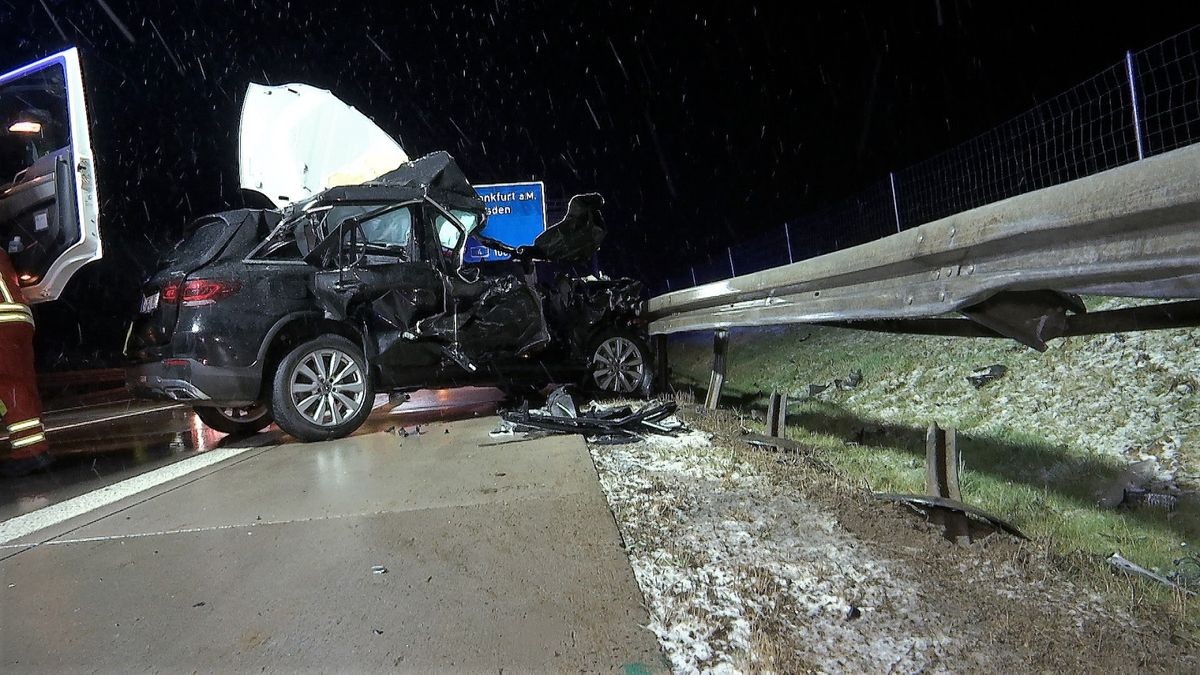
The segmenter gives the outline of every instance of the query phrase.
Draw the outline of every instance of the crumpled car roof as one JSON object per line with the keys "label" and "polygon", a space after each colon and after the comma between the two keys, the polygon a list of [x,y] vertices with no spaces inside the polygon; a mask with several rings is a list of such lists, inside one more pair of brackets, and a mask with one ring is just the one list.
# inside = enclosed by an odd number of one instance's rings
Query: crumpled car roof
{"label": "crumpled car roof", "polygon": [[438,151],[410,161],[393,170],[365,183],[357,185],[330,188],[317,197],[325,202],[382,200],[387,201],[397,201],[420,198],[427,195],[436,202],[446,207],[484,212],[484,204],[451,155],[444,151]]}

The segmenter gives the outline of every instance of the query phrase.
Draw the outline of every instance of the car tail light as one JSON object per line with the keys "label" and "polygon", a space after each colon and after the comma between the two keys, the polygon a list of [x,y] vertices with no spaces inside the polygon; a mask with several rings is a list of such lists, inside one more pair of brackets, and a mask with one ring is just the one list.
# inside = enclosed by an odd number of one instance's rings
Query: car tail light
{"label": "car tail light", "polygon": [[236,293],[241,288],[241,284],[235,281],[227,280],[198,279],[184,282],[174,282],[164,287],[161,292],[161,297],[163,302],[173,303],[177,302],[186,307],[198,306],[212,304],[220,299]]}

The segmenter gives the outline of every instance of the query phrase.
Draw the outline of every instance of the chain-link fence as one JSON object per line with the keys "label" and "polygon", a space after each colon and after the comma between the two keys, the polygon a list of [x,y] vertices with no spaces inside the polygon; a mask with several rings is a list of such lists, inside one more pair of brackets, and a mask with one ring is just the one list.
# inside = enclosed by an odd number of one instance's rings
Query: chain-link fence
{"label": "chain-link fence", "polygon": [[925,161],[894,172],[850,198],[784,224],[740,244],[713,253],[707,260],[696,261],[649,285],[654,295],[762,270],[857,245],[960,212],[1026,192],[1070,181],[1200,141],[1200,30],[1198,26],[1141,51],[1127,53],[1124,59],[1085,81],[1001,125]]}

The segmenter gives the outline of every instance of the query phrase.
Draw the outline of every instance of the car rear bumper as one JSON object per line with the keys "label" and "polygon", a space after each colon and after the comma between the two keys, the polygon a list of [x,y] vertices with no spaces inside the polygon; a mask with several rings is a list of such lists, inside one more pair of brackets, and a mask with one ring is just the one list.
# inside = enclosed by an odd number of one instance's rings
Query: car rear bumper
{"label": "car rear bumper", "polygon": [[210,403],[214,405],[243,406],[251,404],[259,397],[261,377],[257,369],[247,368],[212,366],[193,359],[170,359],[138,365],[128,370],[126,387],[137,396],[201,404]]}

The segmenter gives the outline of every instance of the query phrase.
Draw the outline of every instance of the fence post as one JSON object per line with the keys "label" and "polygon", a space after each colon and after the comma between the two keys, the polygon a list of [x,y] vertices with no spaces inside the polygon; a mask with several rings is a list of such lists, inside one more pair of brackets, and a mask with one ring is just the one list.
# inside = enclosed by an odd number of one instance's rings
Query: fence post
{"label": "fence post", "polygon": [[1139,102],[1139,95],[1134,60],[1132,51],[1126,51],[1126,66],[1128,82],[1132,105],[1132,109],[1137,150],[1139,160],[1144,159],[1145,155],[1143,136],[1143,132],[1141,124],[1141,112]]}
{"label": "fence post", "polygon": [[897,233],[901,232],[901,225],[900,214],[898,208],[898,200],[896,187],[895,172],[889,172],[889,177],[894,214]]}
{"label": "fence post", "polygon": [[731,271],[731,277],[737,277],[736,273],[733,260],[731,247],[727,247],[727,253],[730,267]]}
{"label": "fence post", "polygon": [[690,270],[691,278],[693,283],[693,287],[697,286],[696,275],[695,276],[694,266],[693,266],[689,268]]}
{"label": "fence post", "polygon": [[789,263],[794,263],[794,259],[793,255],[791,242],[790,237],[790,229],[789,225],[785,221],[784,227],[785,233],[785,237],[787,245],[789,257]]}

